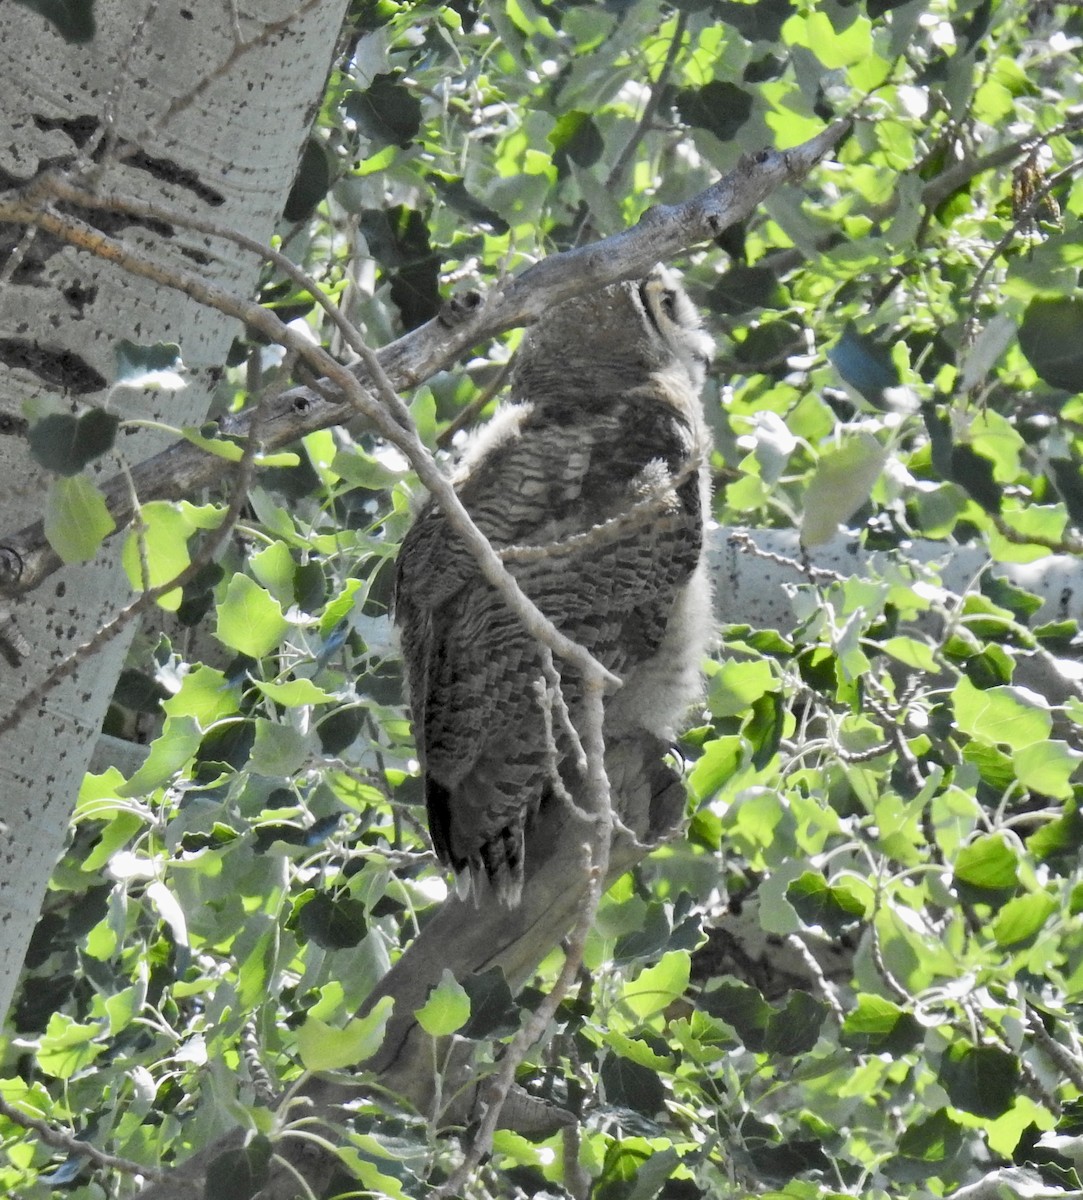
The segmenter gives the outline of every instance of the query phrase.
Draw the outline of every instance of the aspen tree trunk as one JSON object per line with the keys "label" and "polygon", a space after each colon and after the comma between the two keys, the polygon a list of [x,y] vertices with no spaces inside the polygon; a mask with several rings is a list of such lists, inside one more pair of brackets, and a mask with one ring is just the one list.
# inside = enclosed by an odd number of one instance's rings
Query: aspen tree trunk
{"label": "aspen tree trunk", "polygon": [[[0,195],[30,184],[46,170],[81,170],[79,181],[102,194],[123,193],[268,240],[281,213],[323,87],[344,14],[345,0],[271,0],[239,9],[218,0],[189,0],[183,5],[97,0],[97,34],[83,45],[68,44],[40,15],[16,3],[0,6]],[[195,424],[204,416],[239,324],[177,292],[137,277],[41,232],[0,225],[0,531],[19,529],[46,511],[57,476],[36,464],[27,447],[27,420],[49,412],[80,414],[99,405],[126,421]],[[19,601],[0,601],[0,713],[23,706],[20,724],[0,736],[0,1013],[6,1011],[133,628],[116,637],[38,703],[33,689],[133,597],[119,562],[122,538],[116,538],[89,562],[71,564]],[[231,243],[160,223],[89,210],[78,215],[138,255],[248,296],[261,264]],[[116,387],[116,344],[125,339],[138,345],[178,343],[188,383],[180,392]],[[114,450],[89,466],[90,479],[105,479],[163,449],[166,435],[122,422]],[[89,520],[89,509],[69,519]]]}

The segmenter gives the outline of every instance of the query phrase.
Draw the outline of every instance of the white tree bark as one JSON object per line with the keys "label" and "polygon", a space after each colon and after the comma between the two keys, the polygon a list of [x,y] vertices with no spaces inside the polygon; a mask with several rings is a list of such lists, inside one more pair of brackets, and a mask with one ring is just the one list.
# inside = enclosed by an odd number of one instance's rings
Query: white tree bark
{"label": "white tree bark", "polygon": [[[1043,603],[1032,624],[1070,619],[1083,621],[1083,561],[1069,554],[1049,554],[1030,562],[993,562],[987,549],[978,545],[953,546],[949,543],[918,539],[896,550],[868,551],[851,534],[840,530],[830,541],[806,553],[810,567],[846,576],[883,575],[902,563],[936,564],[943,587],[955,597],[977,587],[983,573],[999,576],[1040,597]],[[796,620],[789,588],[810,582],[797,529],[717,529],[711,534],[709,566],[714,586],[716,614],[720,622],[793,632]],[[742,548],[747,538],[759,554]]]}
{"label": "white tree bark", "polygon": [[[40,16],[17,4],[0,9],[0,189],[18,188],[52,165],[87,165],[84,184],[138,196],[267,240],[281,212],[341,26],[346,0],[267,0],[240,13],[218,0],[188,0],[187,5],[133,5],[122,0],[98,0],[96,39],[84,46],[67,45]],[[56,241],[8,226],[0,229],[0,526],[16,529],[41,516],[52,478],[26,454],[25,415],[48,411],[78,412],[97,404],[126,419],[191,424],[202,419],[238,322]],[[5,1012],[132,630],[88,661],[0,740],[0,1013]],[[6,706],[25,695],[132,597],[118,562],[121,539],[114,540],[90,563],[65,567],[33,595],[0,603],[0,692]],[[228,243],[115,217],[104,228],[132,249],[168,266],[197,268],[205,278],[245,296],[252,291],[260,264]],[[124,337],[138,344],[177,342],[188,371],[188,388],[176,393],[108,388],[115,375],[115,344]],[[163,436],[145,429],[122,426],[116,450],[95,465],[102,480],[162,450]]]}

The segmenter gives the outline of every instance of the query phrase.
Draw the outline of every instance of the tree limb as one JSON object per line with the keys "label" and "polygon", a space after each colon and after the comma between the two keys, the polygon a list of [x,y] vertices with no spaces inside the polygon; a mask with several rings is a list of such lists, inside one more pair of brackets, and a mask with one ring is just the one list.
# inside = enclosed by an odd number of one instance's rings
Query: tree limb
{"label": "tree limb", "polygon": [[[736,168],[703,192],[684,203],[650,209],[633,229],[546,259],[513,278],[500,282],[472,306],[449,306],[445,313],[376,352],[376,360],[393,387],[401,392],[414,387],[451,364],[476,344],[513,328],[534,323],[549,306],[607,284],[646,273],[658,261],[670,261],[688,248],[713,238],[748,214],[778,186],[802,179],[849,132],[849,122],[835,123],[811,140],[788,151],[767,150],[739,162]],[[119,531],[132,520],[132,490],[143,501],[183,497],[221,478],[222,460],[184,441],[132,469],[129,479],[120,475],[105,485],[103,496]],[[261,426],[262,445],[270,451],[356,415],[356,408],[330,378],[315,386],[292,388],[267,407]],[[0,538],[0,595],[19,595],[33,590],[62,565],[45,537],[42,521]],[[0,222],[38,226],[65,242],[117,260],[108,240],[90,225],[44,206],[30,193],[0,200]],[[193,278],[188,293],[251,324],[258,320],[259,306],[202,286]],[[248,434],[249,413],[222,420],[222,436],[243,438]],[[362,362],[350,370],[363,390],[376,390],[371,373]],[[171,272],[162,267],[159,280],[167,286],[177,286]],[[261,330],[280,343],[279,332]]]}

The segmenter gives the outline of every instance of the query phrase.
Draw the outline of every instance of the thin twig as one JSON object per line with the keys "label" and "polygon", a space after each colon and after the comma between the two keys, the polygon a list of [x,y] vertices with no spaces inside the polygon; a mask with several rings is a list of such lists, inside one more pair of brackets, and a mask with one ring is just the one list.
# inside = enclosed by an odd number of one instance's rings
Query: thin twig
{"label": "thin twig", "polygon": [[156,1167],[109,1154],[63,1130],[43,1120],[27,1115],[10,1104],[0,1095],[0,1114],[21,1127],[34,1132],[48,1145],[72,1155],[86,1158],[100,1166],[130,1175],[139,1175],[158,1180],[166,1178],[166,1172]]}

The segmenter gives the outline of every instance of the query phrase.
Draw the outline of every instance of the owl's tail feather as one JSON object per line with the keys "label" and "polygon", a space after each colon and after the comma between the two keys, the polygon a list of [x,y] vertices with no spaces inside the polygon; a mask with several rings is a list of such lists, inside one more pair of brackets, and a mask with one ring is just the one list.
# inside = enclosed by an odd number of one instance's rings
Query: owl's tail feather
{"label": "owl's tail feather", "polygon": [[479,856],[470,866],[475,903],[479,902],[482,889],[488,887],[499,903],[507,909],[517,908],[520,903],[524,879],[524,832],[522,824],[506,826],[495,836],[481,846]]}

